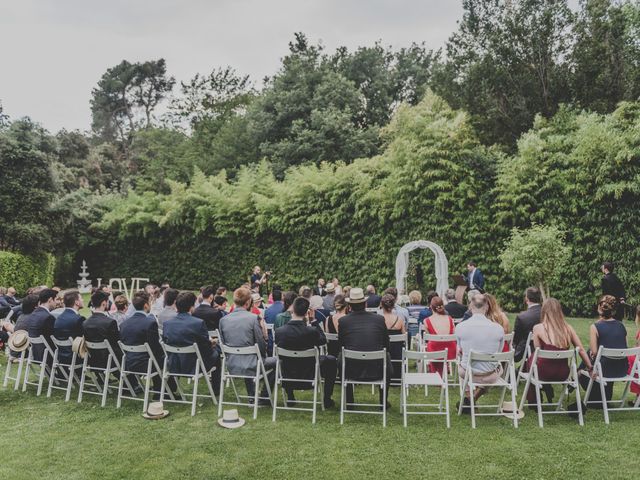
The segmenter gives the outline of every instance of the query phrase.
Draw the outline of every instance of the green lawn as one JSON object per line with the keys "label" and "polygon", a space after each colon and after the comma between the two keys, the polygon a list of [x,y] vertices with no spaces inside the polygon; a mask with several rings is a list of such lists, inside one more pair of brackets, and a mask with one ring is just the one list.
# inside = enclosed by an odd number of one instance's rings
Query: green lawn
{"label": "green lawn", "polygon": [[[640,414],[616,413],[611,415],[611,425],[605,426],[600,411],[588,411],[585,427],[580,428],[576,421],[564,416],[545,416],[545,429],[539,429],[535,415],[528,411],[517,431],[506,418],[480,418],[476,430],[471,430],[469,417],[453,415],[451,429],[446,429],[443,417],[411,416],[408,429],[402,427],[398,389],[392,389],[390,400],[392,405],[386,430],[378,416],[347,415],[344,426],[340,426],[338,409],[319,413],[317,425],[311,426],[310,415],[300,412],[279,413],[277,423],[271,423],[271,409],[262,408],[254,422],[248,409],[239,409],[247,424],[239,430],[227,431],[217,426],[215,409],[209,404],[201,405],[195,417],[189,416],[189,406],[168,405],[172,415],[160,422],[142,419],[140,402],[128,402],[119,410],[115,408],[115,399],[111,397],[106,408],[100,408],[98,398],[88,398],[78,405],[74,400],[65,404],[61,393],[55,392],[52,398],[36,397],[34,387],[23,394],[0,388],[2,419],[0,478],[15,479],[40,477],[49,479],[102,478],[240,478],[302,478],[307,479],[346,478],[541,478],[630,478],[637,473]],[[590,320],[571,319],[582,338],[586,340]],[[357,391],[357,398],[372,400],[370,389]],[[633,337],[632,324],[628,322],[629,340]],[[452,388],[452,408],[458,396]],[[340,399],[337,389],[333,398]]]}

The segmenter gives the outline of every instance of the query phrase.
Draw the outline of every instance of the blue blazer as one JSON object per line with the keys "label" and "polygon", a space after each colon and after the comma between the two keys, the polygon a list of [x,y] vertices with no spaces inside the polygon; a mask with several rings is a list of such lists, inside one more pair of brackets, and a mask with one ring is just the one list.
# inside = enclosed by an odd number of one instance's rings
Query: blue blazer
{"label": "blue blazer", "polygon": [[[188,313],[179,313],[175,318],[164,322],[163,327],[163,342],[168,345],[178,347],[192,346],[195,342],[197,344],[206,367],[208,370],[216,364],[219,358],[219,351],[214,349],[210,341],[206,325],[204,321],[195,317]],[[167,359],[168,368],[171,373],[191,374],[195,371],[196,361],[196,356],[191,354],[173,354],[169,353]]]}
{"label": "blue blazer", "polygon": [[[130,317],[124,320],[120,326],[120,338],[123,344],[131,346],[137,346],[142,345],[147,342],[152,351],[161,369],[164,359],[164,351],[160,345],[157,321],[152,315],[148,315],[142,312],[136,312]],[[149,355],[145,353],[129,353],[126,355],[127,361],[125,368],[135,371],[146,371]]]}
{"label": "blue blazer", "polygon": [[[75,338],[83,335],[83,323],[85,318],[79,315],[76,311],[71,308],[65,308],[65,310],[59,315],[54,324],[54,335],[57,340],[68,340],[70,337]],[[72,352],[70,347],[59,347],[58,359],[61,363],[70,364],[72,359]]]}
{"label": "blue blazer", "polygon": [[[48,345],[52,347],[52,350],[55,347],[49,337],[54,334],[54,328],[55,318],[51,315],[49,311],[44,308],[39,306],[30,314],[29,314],[25,320],[24,326],[28,333],[29,337],[37,337],[43,335]],[[36,361],[41,361],[43,357],[45,349],[43,345],[33,345],[33,356]],[[48,363],[54,360],[49,355]]]}
{"label": "blue blazer", "polygon": [[[484,290],[485,283],[485,279],[483,274],[481,270],[478,268],[476,268],[474,275],[473,281],[474,285],[480,289],[480,290]],[[472,288],[470,281],[471,279],[471,274],[469,274],[466,278],[467,284],[470,289]]]}

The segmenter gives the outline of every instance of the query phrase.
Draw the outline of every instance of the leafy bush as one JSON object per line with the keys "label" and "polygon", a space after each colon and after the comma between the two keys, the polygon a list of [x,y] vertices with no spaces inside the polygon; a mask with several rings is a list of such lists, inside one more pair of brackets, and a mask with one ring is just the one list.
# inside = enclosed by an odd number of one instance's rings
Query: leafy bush
{"label": "leafy bush", "polygon": [[28,288],[38,285],[52,285],[55,265],[55,260],[53,256],[48,254],[29,256],[11,252],[4,251],[0,251],[0,285],[7,287],[11,286],[15,288],[19,294],[24,294]]}

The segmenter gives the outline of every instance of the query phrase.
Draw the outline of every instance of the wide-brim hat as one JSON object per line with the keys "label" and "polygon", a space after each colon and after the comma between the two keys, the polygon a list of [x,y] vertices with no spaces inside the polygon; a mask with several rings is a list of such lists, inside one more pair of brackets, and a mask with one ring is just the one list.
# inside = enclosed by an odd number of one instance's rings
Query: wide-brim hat
{"label": "wide-brim hat", "polygon": [[149,404],[146,412],[141,415],[146,419],[155,420],[164,418],[169,415],[169,411],[164,409],[162,402],[153,402]]}
{"label": "wide-brim hat", "polygon": [[255,292],[251,294],[251,297],[254,302],[258,302],[263,300],[262,296],[258,293],[255,293]]}
{"label": "wide-brim hat", "polygon": [[225,428],[232,429],[240,428],[245,424],[245,420],[243,418],[239,417],[237,409],[223,410],[223,417],[218,420],[219,425]]}
{"label": "wide-brim hat", "polygon": [[512,402],[508,401],[503,401],[501,409],[503,415],[508,418],[513,419],[514,413],[518,420],[522,419],[525,415],[524,411],[517,408]]}
{"label": "wide-brim hat", "polygon": [[325,290],[327,293],[331,293],[335,292],[335,287],[333,283],[329,283],[325,288]]}
{"label": "wide-brim hat", "polygon": [[362,288],[359,288],[355,287],[357,288],[352,288],[349,292],[349,296],[344,300],[348,303],[365,303],[369,296],[365,296]]}
{"label": "wide-brim hat", "polygon": [[24,351],[29,348],[30,343],[29,338],[27,331],[22,330],[18,330],[13,333],[9,338],[8,343],[9,348],[15,352],[20,352]]}
{"label": "wide-brim hat", "polygon": [[80,358],[84,358],[88,351],[87,349],[85,340],[83,336],[81,336],[73,339],[72,344],[72,352],[76,353]]}

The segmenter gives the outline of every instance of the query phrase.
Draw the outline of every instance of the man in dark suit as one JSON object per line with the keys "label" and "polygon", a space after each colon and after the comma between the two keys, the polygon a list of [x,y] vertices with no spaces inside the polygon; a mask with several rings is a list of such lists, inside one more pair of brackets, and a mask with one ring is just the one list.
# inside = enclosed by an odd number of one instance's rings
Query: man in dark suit
{"label": "man in dark suit", "polygon": [[469,290],[477,290],[481,293],[484,293],[485,281],[484,276],[482,272],[477,266],[475,262],[472,261],[467,263],[468,276],[464,276]]}
{"label": "man in dark suit", "polygon": [[316,287],[314,287],[313,292],[314,295],[325,296],[327,292],[325,287],[326,283],[324,279],[320,278]]}
{"label": "man in dark suit", "polygon": [[[389,336],[384,317],[375,313],[366,311],[366,298],[361,288],[352,288],[346,301],[350,304],[351,312],[340,319],[340,326],[338,334],[339,346],[349,350],[362,351],[378,351],[386,348],[389,352]],[[346,377],[368,381],[381,379],[383,374],[383,366],[381,362],[350,360],[346,364]],[[394,370],[387,354],[387,394],[389,387],[389,383]],[[346,390],[346,399],[348,404],[354,401],[353,386],[348,386]],[[380,390],[380,404],[385,401]]]}
{"label": "man in dark suit", "polygon": [[222,315],[219,314],[218,309],[213,307],[214,301],[214,297],[216,289],[210,285],[203,288],[201,293],[203,299],[199,306],[193,311],[193,316],[203,320],[206,326],[208,331],[217,330],[219,326],[219,321]]}
{"label": "man in dark suit", "polygon": [[[86,319],[78,313],[84,307],[82,297],[78,291],[69,291],[64,294],[63,300],[65,307],[64,311],[59,315],[54,324],[54,335],[57,340],[67,340],[70,338],[75,338],[83,335],[83,323]],[[60,347],[58,357],[61,363],[70,364],[72,359],[72,352],[70,347]]]}
{"label": "man in dark suit", "polygon": [[[528,287],[525,292],[525,302],[527,305],[527,310],[517,315],[515,320],[513,342],[515,352],[514,355],[516,362],[522,360],[526,347],[526,341],[529,334],[532,330],[534,326],[540,322],[541,310],[541,304],[542,300],[540,290],[535,287]],[[533,342],[530,347],[533,349]]]}
{"label": "man in dark suit", "polygon": [[[38,307],[24,319],[24,328],[28,333],[29,337],[34,338],[43,335],[48,345],[53,349],[55,348],[50,338],[54,333],[55,317],[49,312],[55,307],[55,300],[58,292],[49,288],[41,290],[38,296]],[[32,349],[34,359],[38,361],[42,360],[45,349],[45,345],[33,345]],[[47,362],[50,365],[54,359],[49,355]]]}
{"label": "man in dark suit", "polygon": [[612,262],[604,262],[601,267],[603,275],[601,282],[602,291],[602,295],[612,295],[617,301],[616,313],[614,317],[618,320],[623,320],[624,316],[624,306],[626,295],[625,289],[622,283],[618,277],[614,272],[614,266]]}
{"label": "man in dark suit", "polygon": [[[109,294],[102,290],[97,290],[91,297],[91,303],[93,306],[93,313],[83,323],[83,332],[85,340],[91,342],[101,342],[107,339],[119,363],[122,356],[122,352],[118,344],[120,336],[116,320],[108,316],[107,311],[109,300]],[[93,367],[102,368],[106,367],[108,357],[108,353],[104,350],[93,351],[89,348],[89,365]]]}
{"label": "man in dark suit", "polygon": [[455,293],[453,289],[448,289],[446,292],[446,297],[447,303],[444,307],[448,315],[455,319],[460,319],[464,317],[467,311],[467,307],[459,303],[455,299]]}
{"label": "man in dark suit", "polygon": [[[130,346],[140,346],[147,342],[160,368],[162,368],[164,360],[164,352],[159,340],[158,326],[157,322],[153,316],[149,315],[150,307],[149,295],[145,292],[138,292],[131,301],[135,309],[135,313],[131,316],[123,321],[120,327],[120,337],[123,344]],[[125,370],[140,372],[146,372],[149,356],[147,353],[127,353]],[[160,375],[153,377],[153,389],[158,393],[161,387],[161,380]]]}
{"label": "man in dark suit", "polygon": [[[207,328],[203,320],[193,316],[196,297],[192,292],[184,292],[178,295],[175,303],[178,313],[176,317],[165,322],[163,328],[163,342],[168,345],[178,347],[192,346],[196,342],[207,371],[217,367],[211,374],[211,380],[214,393],[218,396],[220,387],[220,347],[209,337]],[[168,367],[171,373],[194,374],[197,358],[192,354],[169,354],[167,360]]]}
{"label": "man in dark suit", "polygon": [[[276,330],[277,346],[289,350],[305,350],[327,344],[326,338],[319,324],[312,326],[306,323],[313,321],[312,312],[309,301],[302,297],[297,297],[293,304],[292,318],[288,323]],[[313,379],[314,375],[315,362],[313,358],[305,358],[295,359],[282,357],[282,374],[286,378]],[[330,408],[335,405],[332,397],[337,371],[337,361],[335,357],[330,355],[321,355],[320,360],[321,377],[325,380],[324,393],[324,408]],[[293,389],[302,389],[308,389],[311,384],[302,382],[297,384],[293,383],[285,388],[289,402],[295,401]]]}

